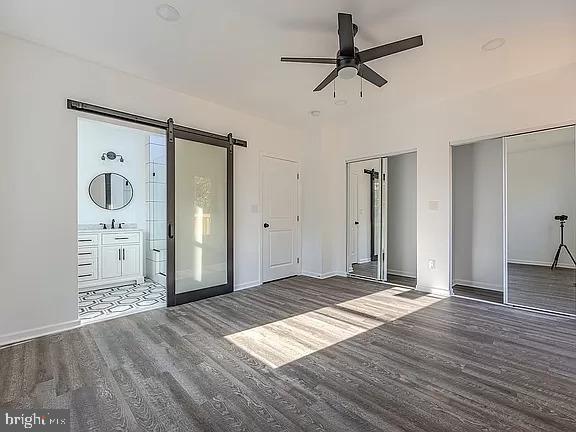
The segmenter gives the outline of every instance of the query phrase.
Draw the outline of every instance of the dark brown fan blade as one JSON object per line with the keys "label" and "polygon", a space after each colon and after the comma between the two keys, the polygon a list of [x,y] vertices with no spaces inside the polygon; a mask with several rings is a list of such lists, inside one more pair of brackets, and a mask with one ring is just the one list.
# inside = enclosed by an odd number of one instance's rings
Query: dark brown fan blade
{"label": "dark brown fan blade", "polygon": [[387,83],[387,80],[374,71],[374,70],[363,64],[360,64],[358,70],[358,75],[364,79],[379,87],[381,87]]}
{"label": "dark brown fan blade", "polygon": [[337,60],[336,59],[326,58],[304,58],[286,57],[282,57],[281,60],[283,62],[307,63],[322,64],[336,64]]}
{"label": "dark brown fan blade", "polygon": [[314,92],[319,91],[323,89],[331,82],[338,77],[338,71],[339,70],[335,69],[314,89]]}
{"label": "dark brown fan blade", "polygon": [[363,63],[380,58],[404,51],[418,47],[423,45],[423,36],[418,36],[391,43],[384,45],[372,48],[359,52],[358,55],[360,62]]}
{"label": "dark brown fan blade", "polygon": [[354,31],[352,19],[352,15],[343,13],[338,13],[338,29],[340,48],[340,54],[344,56],[354,56],[355,52],[354,47]]}

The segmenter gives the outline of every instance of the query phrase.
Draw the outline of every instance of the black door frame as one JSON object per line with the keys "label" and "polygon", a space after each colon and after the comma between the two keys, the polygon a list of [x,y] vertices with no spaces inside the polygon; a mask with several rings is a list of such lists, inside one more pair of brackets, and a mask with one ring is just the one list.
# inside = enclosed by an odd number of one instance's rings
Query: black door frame
{"label": "black door frame", "polygon": [[[234,236],[233,229],[233,151],[234,147],[232,133],[228,137],[228,143],[213,139],[184,130],[175,127],[173,120],[169,118],[167,132],[167,227],[168,231],[167,240],[167,303],[169,307],[232,292],[234,284],[233,240]],[[227,209],[227,283],[220,285],[177,294],[175,291],[176,285],[175,275],[176,271],[175,261],[176,257],[176,242],[175,235],[177,228],[176,224],[175,203],[175,142],[176,138],[188,141],[221,147],[225,148],[227,153],[226,173],[227,177],[226,199]]]}
{"label": "black door frame", "polygon": [[[172,306],[218,295],[232,292],[234,284],[233,237],[233,154],[234,146],[247,147],[247,141],[233,137],[232,132],[225,136],[180,125],[174,124],[173,118],[163,121],[71,99],[67,99],[67,108],[73,110],[106,117],[164,130],[167,137],[167,256],[167,305]],[[175,241],[174,237],[175,229],[175,157],[175,137],[204,144],[225,147],[227,151],[227,273],[227,284],[207,288],[191,292],[178,294],[175,293]]]}

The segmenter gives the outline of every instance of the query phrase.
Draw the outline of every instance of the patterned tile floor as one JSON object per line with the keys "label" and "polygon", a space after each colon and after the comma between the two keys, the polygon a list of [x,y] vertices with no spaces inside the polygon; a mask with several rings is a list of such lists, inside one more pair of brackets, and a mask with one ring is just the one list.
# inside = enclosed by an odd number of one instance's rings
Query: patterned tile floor
{"label": "patterned tile floor", "polygon": [[123,286],[79,293],[79,317],[81,321],[103,320],[166,306],[166,287],[151,281],[146,281],[142,284]]}

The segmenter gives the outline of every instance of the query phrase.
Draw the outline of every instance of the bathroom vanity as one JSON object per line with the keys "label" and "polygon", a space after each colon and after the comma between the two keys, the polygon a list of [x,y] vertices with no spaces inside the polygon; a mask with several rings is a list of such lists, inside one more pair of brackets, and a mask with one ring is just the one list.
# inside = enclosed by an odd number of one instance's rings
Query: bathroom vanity
{"label": "bathroom vanity", "polygon": [[138,229],[101,229],[97,230],[78,230],[78,281],[79,291],[82,292],[130,283],[143,283],[144,279],[143,270],[143,231]]}

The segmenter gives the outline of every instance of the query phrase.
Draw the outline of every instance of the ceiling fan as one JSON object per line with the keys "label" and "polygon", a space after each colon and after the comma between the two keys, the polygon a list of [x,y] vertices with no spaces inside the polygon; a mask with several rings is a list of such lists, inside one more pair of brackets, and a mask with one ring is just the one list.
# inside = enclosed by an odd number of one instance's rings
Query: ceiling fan
{"label": "ceiling fan", "polygon": [[354,46],[354,37],[358,31],[358,26],[352,22],[352,14],[338,13],[338,31],[340,48],[336,55],[336,58],[307,58],[281,57],[282,62],[310,63],[321,64],[332,64],[337,66],[314,90],[315,92],[323,89],[330,83],[338,77],[345,79],[350,79],[357,75],[377,86],[382,87],[388,81],[364,63],[397,53],[418,47],[423,45],[423,39],[422,35],[417,36],[391,43],[360,51]]}

